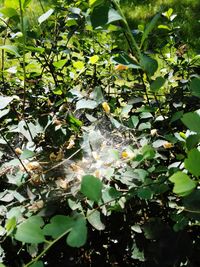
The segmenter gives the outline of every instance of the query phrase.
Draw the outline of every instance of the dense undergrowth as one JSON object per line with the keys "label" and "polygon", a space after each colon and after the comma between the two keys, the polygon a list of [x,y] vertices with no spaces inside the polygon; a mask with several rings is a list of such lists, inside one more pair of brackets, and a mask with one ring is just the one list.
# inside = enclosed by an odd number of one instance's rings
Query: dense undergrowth
{"label": "dense undergrowth", "polygon": [[47,8],[40,0],[35,11],[33,1],[28,0],[10,1],[6,0],[0,12],[1,46],[0,143],[1,151],[0,186],[0,212],[1,227],[0,266],[30,266],[34,267],[51,266],[151,266],[176,267],[180,266],[197,267],[200,263],[199,225],[200,213],[199,199],[200,153],[199,149],[200,135],[200,112],[199,108],[200,88],[199,68],[200,59],[182,39],[174,23],[175,15],[171,7],[155,15],[146,26],[141,26],[133,33],[121,9],[119,1],[92,0],[88,1],[57,1]]}

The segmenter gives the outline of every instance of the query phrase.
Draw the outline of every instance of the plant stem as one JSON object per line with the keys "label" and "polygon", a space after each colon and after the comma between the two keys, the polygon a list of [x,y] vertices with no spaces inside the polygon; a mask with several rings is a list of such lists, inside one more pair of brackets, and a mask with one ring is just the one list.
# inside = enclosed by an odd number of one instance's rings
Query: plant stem
{"label": "plant stem", "polygon": [[66,230],[64,233],[63,233],[57,238],[51,242],[47,241],[45,242],[48,243],[47,247],[35,258],[25,265],[24,266],[24,267],[28,267],[29,266],[35,262],[37,262],[50,248],[58,241],[68,233],[71,229]]}
{"label": "plant stem", "polygon": [[5,137],[1,131],[0,135],[6,143],[10,149],[15,155],[24,169],[25,171],[28,175],[30,178],[30,173],[29,172],[25,166],[23,162],[13,148],[10,144]]}
{"label": "plant stem", "polygon": [[22,111],[24,117],[25,106],[26,98],[26,65],[25,61],[26,63],[25,51],[26,39],[24,25],[24,19],[23,17],[24,13],[22,8],[22,4],[21,0],[19,0],[20,14],[21,26],[21,30],[23,37],[23,50],[22,48],[23,53],[23,57],[22,61],[23,60],[22,64],[23,68],[23,93],[24,91],[23,100],[23,104]]}
{"label": "plant stem", "polygon": [[141,52],[134,38],[131,30],[126,19],[122,10],[120,6],[117,2],[116,0],[112,0],[112,2],[115,8],[118,12],[122,18],[124,20],[122,20],[124,25],[124,29],[128,34],[131,45],[131,51],[134,47],[135,50],[135,54],[134,55],[138,61],[140,60],[141,56]]}

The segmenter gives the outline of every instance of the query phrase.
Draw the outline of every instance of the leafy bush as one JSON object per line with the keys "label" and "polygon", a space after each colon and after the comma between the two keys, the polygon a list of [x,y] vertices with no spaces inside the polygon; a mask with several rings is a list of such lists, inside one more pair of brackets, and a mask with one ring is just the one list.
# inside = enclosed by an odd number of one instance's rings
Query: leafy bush
{"label": "leafy bush", "polygon": [[[129,26],[118,1],[92,0],[88,1],[57,1],[49,6],[44,5],[40,2],[41,9],[33,10],[34,5],[31,1],[5,1],[1,11],[1,77],[0,113],[1,123],[1,167],[0,171],[1,181],[1,241],[0,258],[3,266],[55,266],[66,264],[85,266],[198,266],[199,262],[198,256],[199,192],[200,135],[199,88],[199,56],[191,53],[189,47],[177,42],[177,33],[173,23],[174,14],[172,9],[157,15],[135,36]],[[121,40],[127,44],[121,47]]]}

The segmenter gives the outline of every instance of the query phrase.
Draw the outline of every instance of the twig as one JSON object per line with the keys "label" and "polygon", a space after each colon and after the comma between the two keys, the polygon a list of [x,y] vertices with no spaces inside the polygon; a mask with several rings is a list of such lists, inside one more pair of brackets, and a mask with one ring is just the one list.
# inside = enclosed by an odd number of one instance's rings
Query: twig
{"label": "twig", "polygon": [[10,144],[5,137],[1,131],[0,134],[3,139],[6,143],[10,149],[15,155],[24,169],[25,171],[28,175],[30,178],[30,173],[29,172],[25,166],[23,162],[13,148]]}

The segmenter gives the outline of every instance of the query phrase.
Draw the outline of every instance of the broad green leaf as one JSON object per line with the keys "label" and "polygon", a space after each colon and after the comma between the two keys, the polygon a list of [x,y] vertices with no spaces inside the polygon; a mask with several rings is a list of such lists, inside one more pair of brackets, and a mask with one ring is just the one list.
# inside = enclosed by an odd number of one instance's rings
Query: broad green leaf
{"label": "broad green leaf", "polygon": [[97,202],[101,199],[102,193],[102,182],[97,178],[91,175],[86,175],[82,177],[81,188],[81,193],[87,197],[87,198],[96,202]]}
{"label": "broad green leaf", "polygon": [[186,160],[185,158],[184,164],[186,169],[189,170],[190,173],[196,176],[200,176],[200,151],[198,149],[194,148],[195,149],[190,150],[188,154],[188,158]]}
{"label": "broad green leaf", "polygon": [[131,121],[133,125],[134,128],[136,128],[139,122],[138,116],[133,115],[132,117],[131,115]]}
{"label": "broad green leaf", "polygon": [[160,88],[164,85],[166,80],[162,77],[160,77],[162,76],[158,77],[151,83],[150,87],[151,91],[155,92],[155,93],[159,91]]}
{"label": "broad green leaf", "polygon": [[2,45],[1,44],[0,49],[3,49],[12,54],[18,57],[20,57],[20,55],[19,55],[17,47],[13,45]]}
{"label": "broad green leaf", "polygon": [[6,7],[10,7],[15,9],[19,8],[19,0],[4,0],[4,6]]}
{"label": "broad green leaf", "polygon": [[33,52],[43,53],[45,50],[45,49],[41,47],[28,46],[24,47],[26,48],[26,50]]}
{"label": "broad green leaf", "polygon": [[76,104],[76,110],[83,109],[92,109],[96,108],[98,104],[97,103],[96,101],[90,100],[83,99],[79,100]]}
{"label": "broad green leaf", "polygon": [[148,75],[153,76],[153,75],[156,71],[158,67],[158,64],[156,60],[151,58],[151,57],[144,55],[142,55],[140,59],[140,64],[142,68]]}
{"label": "broad green leaf", "polygon": [[142,47],[144,42],[147,38],[148,36],[152,31],[155,27],[157,22],[159,19],[161,15],[162,14],[156,14],[150,22],[146,27],[142,36],[140,47],[140,48]]}
{"label": "broad green leaf", "polygon": [[129,68],[136,69],[140,69],[141,67],[130,57],[126,54],[125,53],[121,53],[121,54],[114,57],[111,59],[116,63],[117,63],[121,65],[123,65]]}
{"label": "broad green leaf", "polygon": [[137,190],[137,194],[139,198],[143,199],[147,199],[147,200],[152,198],[153,194],[154,193],[150,190],[152,189],[146,188],[141,188]]}
{"label": "broad green leaf", "polygon": [[103,4],[105,1],[106,0],[89,0],[89,5],[92,9],[93,8],[96,6]]}
{"label": "broad green leaf", "polygon": [[66,240],[68,245],[72,247],[76,247],[78,248],[82,246],[86,243],[87,237],[87,232],[86,219],[81,215],[76,218],[75,218],[73,226]]}
{"label": "broad green leaf", "polygon": [[45,242],[45,238],[43,232],[44,231],[40,228],[43,226],[43,220],[41,217],[37,216],[33,216],[29,218],[26,221],[19,225],[16,231],[15,238],[17,240],[26,243],[32,243],[36,244]]}
{"label": "broad green leaf", "polygon": [[16,10],[17,9],[15,9],[11,7],[6,7],[8,8],[2,8],[0,9],[0,13],[1,13],[7,17],[10,18],[16,16],[18,16],[18,14]]}
{"label": "broad green leaf", "polygon": [[156,153],[155,152],[155,151],[151,145],[147,145],[143,146],[141,151],[143,155],[143,159],[145,159],[149,160],[154,158]]}
{"label": "broad green leaf", "polygon": [[200,80],[199,78],[196,78],[192,79],[192,80],[190,84],[190,87],[192,95],[193,95],[200,98]]}
{"label": "broad green leaf", "polygon": [[53,91],[54,94],[57,95],[62,95],[63,93],[62,89],[60,87],[56,87]]}
{"label": "broad green leaf", "polygon": [[101,215],[99,211],[95,210],[88,210],[87,213],[87,219],[90,224],[96,229],[100,231],[100,230],[104,230],[105,229],[105,225],[101,222],[100,214]]}
{"label": "broad green leaf", "polygon": [[191,112],[184,114],[181,120],[190,130],[195,132],[200,133],[200,114],[196,112]]}
{"label": "broad green leaf", "polygon": [[62,59],[64,60],[60,60],[58,61],[53,63],[54,66],[58,69],[59,69],[63,68],[66,63],[68,60],[66,59]]}
{"label": "broad green leaf", "polygon": [[99,56],[97,55],[95,55],[89,58],[89,63],[92,64],[96,64],[98,62],[99,58]]}
{"label": "broad green leaf", "polygon": [[38,19],[39,24],[43,23],[45,21],[53,14],[54,10],[53,9],[49,9],[48,11],[41,15]]}
{"label": "broad green leaf", "polygon": [[183,197],[189,195],[195,188],[197,183],[190,178],[187,174],[180,171],[178,171],[169,178],[169,179],[173,184],[174,182],[173,192],[178,195]]}
{"label": "broad green leaf", "polygon": [[181,119],[181,118],[183,115],[183,111],[181,110],[182,111],[178,111],[174,113],[173,113],[172,117],[170,121],[170,123],[172,123],[180,119]]}
{"label": "broad green leaf", "polygon": [[84,62],[82,61],[76,61],[78,62],[74,62],[73,65],[73,66],[75,69],[80,71],[81,70],[84,68]]}
{"label": "broad green leaf", "polygon": [[64,233],[68,231],[70,232],[73,226],[74,222],[73,218],[68,216],[60,215],[56,215],[51,219],[49,224],[45,225],[44,229],[43,230],[44,235],[52,236],[55,240],[57,238]]}
{"label": "broad green leaf", "polygon": [[194,134],[189,136],[188,136],[186,140],[186,145],[188,150],[190,150],[195,147],[196,147],[197,144],[200,143],[200,134]]}
{"label": "broad green leaf", "polygon": [[25,149],[22,154],[21,153],[20,159],[24,159],[22,160],[27,159],[33,157],[35,154],[33,151],[26,149]]}
{"label": "broad green leaf", "polygon": [[[10,103],[10,102],[15,98],[11,97],[0,96],[0,110],[3,109],[9,105]],[[8,114],[6,113],[7,114],[2,114],[4,115]]]}
{"label": "broad green leaf", "polygon": [[145,122],[147,123],[143,123],[139,124],[138,129],[140,131],[142,131],[146,129],[150,129],[151,127],[151,123],[149,122]]}
{"label": "broad green leaf", "polygon": [[42,261],[36,261],[38,262],[34,262],[34,263],[29,266],[31,267],[44,267],[44,265]]}
{"label": "broad green leaf", "polygon": [[198,211],[200,215],[200,200],[199,202],[200,196],[200,190],[198,189],[197,189],[195,190],[188,196],[183,199],[183,203],[186,208],[192,211]]}
{"label": "broad green leaf", "polygon": [[115,9],[109,7],[109,5],[102,5],[95,7],[91,15],[91,20],[93,28],[103,27],[104,26],[116,21],[122,20],[122,18],[119,14]]}

